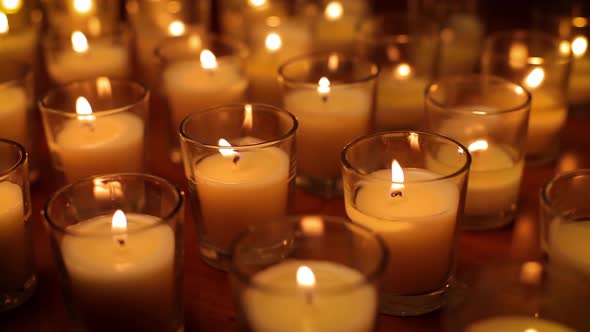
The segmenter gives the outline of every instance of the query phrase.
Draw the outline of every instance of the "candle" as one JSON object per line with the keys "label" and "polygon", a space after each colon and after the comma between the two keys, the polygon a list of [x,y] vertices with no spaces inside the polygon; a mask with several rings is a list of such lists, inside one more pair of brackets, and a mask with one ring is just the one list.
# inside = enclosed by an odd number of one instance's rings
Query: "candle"
{"label": "candle", "polygon": [[143,170],[144,148],[144,127],[142,119],[138,116],[131,112],[119,112],[111,110],[106,111],[113,114],[104,114],[93,115],[91,106],[84,97],[78,97],[76,104],[77,117],[66,122],[57,134],[54,142],[48,138],[49,148],[58,160],[56,164],[64,174],[69,183],[84,177],[97,174],[119,172],[139,172]]}
{"label": "candle", "polygon": [[[327,332],[334,331],[367,332],[372,331],[377,309],[377,293],[373,286],[360,284],[364,278],[362,274],[344,265],[325,261],[303,260],[288,260],[270,267],[255,274],[251,283],[265,288],[254,287],[246,289],[241,298],[247,319],[253,332],[288,331],[318,331]],[[272,289],[278,289],[277,293],[272,293]]]}
{"label": "candle", "polygon": [[569,92],[569,101],[573,104],[582,104],[590,101],[590,57],[587,53],[588,43],[586,36],[578,35],[572,41],[571,48],[574,58],[570,79]]}
{"label": "candle", "polygon": [[173,125],[175,129],[179,128],[180,124],[185,117],[194,112],[203,110],[213,105],[240,102],[245,98],[245,93],[248,83],[237,64],[231,59],[222,58],[218,60],[210,50],[205,49],[200,52],[200,62],[192,60],[173,62],[166,67],[163,74],[163,81],[170,105]]}
{"label": "candle", "polygon": [[23,61],[30,63],[32,63],[37,41],[37,28],[33,26],[11,32],[8,20],[6,15],[0,11],[0,59],[7,59]]}
{"label": "candle", "polygon": [[386,242],[390,253],[390,263],[383,279],[382,288],[393,292],[398,295],[409,295],[422,294],[442,288],[447,282],[452,268],[454,240],[459,202],[459,190],[453,182],[446,180],[431,181],[442,176],[424,169],[412,168],[402,170],[400,164],[394,161],[391,169],[378,170],[369,174],[367,178],[376,180],[361,182],[353,195],[346,195],[345,207],[347,215],[352,221],[364,225],[380,234]]}
{"label": "candle", "polygon": [[448,27],[441,30],[441,42],[442,40],[439,70],[439,74],[444,75],[466,73],[470,73],[474,71],[476,65],[480,55],[480,48],[483,37],[483,26],[479,18],[471,14],[465,13],[458,13],[451,16],[448,21]]}
{"label": "candle", "polygon": [[67,227],[66,232],[61,241],[63,263],[66,268],[75,307],[89,330],[98,331],[166,331],[172,329],[174,317],[175,278],[174,269],[175,241],[173,229],[156,217],[142,214],[125,214],[119,210],[112,216],[99,216]]}
{"label": "candle", "polygon": [[357,27],[362,18],[367,14],[368,6],[366,1],[348,0],[342,0],[338,1],[331,1],[327,3],[322,14],[318,19],[315,38],[317,46],[322,49],[331,51],[345,49],[351,46],[357,31]]}
{"label": "candle", "polygon": [[575,332],[575,330],[555,322],[538,318],[523,316],[499,316],[478,321],[467,327],[466,332],[496,332],[500,331],[505,332]]}
{"label": "candle", "polygon": [[[191,190],[195,192],[199,202],[202,221],[202,227],[201,232],[208,243],[203,243],[223,250],[227,252],[232,241],[238,234],[250,226],[286,215],[288,206],[288,187],[290,176],[289,156],[281,149],[274,147],[268,147],[237,152],[232,149],[221,148],[218,154],[211,155],[199,161],[195,161],[194,176],[188,175]],[[218,145],[231,147],[230,143],[221,138]],[[258,141],[258,138],[248,138],[246,142]]]}
{"label": "candle", "polygon": [[25,146],[29,141],[27,130],[27,96],[26,92],[22,87],[8,83],[4,84],[0,83],[0,130],[1,136],[15,141]]}
{"label": "candle", "polygon": [[551,261],[564,266],[572,268],[583,273],[590,277],[590,256],[587,249],[587,240],[590,235],[590,220],[578,220],[574,222],[564,222],[560,220],[555,220],[551,223],[550,234],[550,257]]}
{"label": "candle", "polygon": [[128,53],[124,46],[98,40],[90,45],[85,35],[79,31],[74,31],[71,36],[72,48],[57,52],[57,54],[47,56],[47,69],[50,77],[58,83],[62,83],[101,76],[125,78],[130,75],[131,67],[129,63]]}
{"label": "candle", "polygon": [[22,289],[24,284],[31,274],[28,246],[28,238],[26,228],[23,201],[23,192],[19,186],[8,181],[0,182],[0,254],[0,280],[0,293],[7,291],[11,291]]}
{"label": "candle", "polygon": [[296,116],[300,124],[297,139],[298,167],[299,172],[306,176],[318,178],[334,178],[340,176],[339,160],[342,148],[353,139],[369,132],[371,125],[371,120],[372,95],[371,90],[350,85],[331,87],[328,78],[323,77],[319,80],[317,91],[309,89],[295,89],[286,93],[284,97],[284,108]]}

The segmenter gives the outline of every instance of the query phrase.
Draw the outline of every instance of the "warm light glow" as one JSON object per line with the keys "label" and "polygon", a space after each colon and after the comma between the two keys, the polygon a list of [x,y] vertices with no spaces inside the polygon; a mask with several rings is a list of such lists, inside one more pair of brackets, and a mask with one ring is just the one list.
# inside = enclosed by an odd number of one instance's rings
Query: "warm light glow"
{"label": "warm light glow", "polygon": [[534,328],[530,328],[526,330],[524,331],[526,332],[538,332],[538,330]]}
{"label": "warm light glow", "polygon": [[121,244],[123,244],[127,238],[127,220],[125,215],[122,210],[116,210],[112,218],[111,230],[115,241]]}
{"label": "warm light glow", "polygon": [[575,27],[580,28],[582,28],[586,26],[588,24],[588,20],[584,17],[575,17],[572,19],[572,23]]}
{"label": "warm light glow", "polygon": [[307,216],[302,218],[301,223],[301,228],[304,235],[313,236],[318,236],[324,234],[324,223],[322,218],[318,216]]}
{"label": "warm light glow", "polygon": [[83,14],[89,13],[93,6],[93,4],[92,0],[74,0],[73,5],[76,12]]}
{"label": "warm light glow", "polygon": [[404,175],[403,170],[397,160],[393,160],[391,167],[391,176],[392,174],[391,181],[392,179],[391,189],[392,193],[401,191],[405,187],[403,183],[404,181]]}
{"label": "warm light glow", "polygon": [[579,58],[583,56],[586,52],[588,47],[588,42],[586,37],[584,36],[578,36],[573,40],[572,45],[572,51],[575,58]]}
{"label": "warm light glow", "polygon": [[263,6],[266,5],[267,1],[265,0],[249,0],[248,2],[251,7],[258,8]]}
{"label": "warm light glow", "polygon": [[73,50],[78,53],[84,53],[88,51],[89,47],[88,42],[86,37],[82,32],[78,31],[74,31],[71,36],[71,41]]}
{"label": "warm light glow", "polygon": [[298,268],[296,276],[297,282],[297,283],[300,287],[307,288],[311,288],[315,286],[316,282],[315,276],[312,270],[308,267],[304,265],[303,265]]}
{"label": "warm light glow", "polygon": [[22,6],[22,0],[2,0],[2,6],[5,12],[10,13],[10,14],[18,12]]}
{"label": "warm light glow", "polygon": [[338,19],[342,17],[343,13],[343,8],[342,4],[338,1],[333,1],[329,3],[328,3],[326,7],[325,8],[324,15],[327,20],[332,21],[338,20]]}
{"label": "warm light glow", "polygon": [[120,198],[123,194],[123,191],[121,183],[117,181],[113,181],[105,182],[99,179],[93,179],[93,194],[95,198],[100,200]]}
{"label": "warm light glow", "polygon": [[266,36],[265,43],[266,49],[272,52],[274,52],[280,49],[282,45],[282,40],[280,36],[276,33],[270,33]]}
{"label": "warm light glow", "polygon": [[185,25],[184,23],[178,20],[174,20],[176,21],[171,22],[168,27],[168,31],[169,35],[174,36],[180,36],[184,34],[186,30]]}
{"label": "warm light glow", "polygon": [[215,56],[210,50],[206,49],[205,49],[201,51],[200,56],[201,67],[207,70],[213,70],[217,68],[217,61]]}
{"label": "warm light glow", "polygon": [[468,148],[469,152],[483,151],[487,150],[489,146],[487,141],[485,140],[477,140],[469,145]]}
{"label": "warm light glow", "polygon": [[411,148],[415,150],[420,150],[419,141],[419,136],[417,133],[413,132],[411,132],[408,137]]}
{"label": "warm light glow", "polygon": [[526,45],[522,43],[518,42],[511,45],[509,52],[509,64],[514,68],[521,68],[525,66],[528,58],[528,49]]}
{"label": "warm light glow", "polygon": [[529,57],[528,60],[528,64],[535,65],[539,65],[543,64],[544,60],[543,58],[539,57]]}
{"label": "warm light glow", "polygon": [[[239,155],[235,150],[231,149],[226,149],[222,148],[218,151],[225,157],[233,157]],[[220,146],[227,147],[231,147],[231,144],[226,140],[222,138],[220,140],[219,138],[218,145]]]}
{"label": "warm light glow", "polygon": [[193,35],[188,38],[188,42],[189,48],[194,49],[200,49],[202,45],[202,42],[200,36],[196,35]]}
{"label": "warm light glow", "polygon": [[93,112],[90,104],[86,98],[81,96],[77,98],[76,103],[76,113],[78,114],[77,118],[82,121],[94,120],[95,118],[92,114]]}
{"label": "warm light glow", "polygon": [[328,58],[328,67],[330,70],[331,71],[337,71],[339,66],[339,58],[338,54],[334,53],[332,54],[330,54]]}
{"label": "warm light glow", "polygon": [[570,44],[568,41],[564,40],[560,42],[559,49],[560,53],[564,56],[568,56],[570,52]]}
{"label": "warm light glow", "polygon": [[107,97],[112,95],[112,90],[111,83],[108,77],[98,77],[96,81],[96,85],[98,94],[101,97]]}
{"label": "warm light glow", "polygon": [[278,16],[268,16],[270,17],[266,18],[266,25],[273,28],[280,26],[281,22],[281,18]]}
{"label": "warm light glow", "polygon": [[530,261],[523,263],[520,273],[520,280],[522,283],[531,285],[538,284],[541,282],[543,270],[543,266],[538,262],[533,261]]}
{"label": "warm light glow", "polygon": [[394,71],[394,77],[399,80],[404,80],[411,76],[412,71],[411,66],[406,63],[402,63],[397,66]]}
{"label": "warm light glow", "polygon": [[319,96],[325,97],[329,94],[331,89],[330,86],[330,82],[328,78],[324,77],[323,77],[319,79],[317,91],[321,95]]}
{"label": "warm light glow", "polygon": [[535,68],[528,74],[524,81],[525,85],[529,87],[530,88],[536,88],[541,85],[544,79],[545,74],[543,69],[541,68]]}
{"label": "warm light glow", "polygon": [[7,17],[5,13],[1,12],[0,13],[0,34],[3,34],[8,32],[9,30],[9,25]]}
{"label": "warm light glow", "polygon": [[88,22],[88,30],[92,36],[96,36],[100,35],[102,28],[102,26],[100,20],[96,17],[91,17]]}
{"label": "warm light glow", "polygon": [[524,94],[524,89],[522,87],[518,86],[516,86],[514,90],[515,90],[516,93],[520,95]]}
{"label": "warm light glow", "polygon": [[246,104],[244,107],[244,118],[242,128],[247,130],[251,129],[253,124],[252,109],[252,105],[250,104]]}

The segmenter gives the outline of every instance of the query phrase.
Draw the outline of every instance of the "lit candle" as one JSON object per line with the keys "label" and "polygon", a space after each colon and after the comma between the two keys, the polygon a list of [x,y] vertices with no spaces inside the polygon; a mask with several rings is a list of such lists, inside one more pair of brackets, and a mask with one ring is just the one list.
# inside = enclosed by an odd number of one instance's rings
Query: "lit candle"
{"label": "lit candle", "polygon": [[500,331],[505,332],[575,332],[575,330],[553,321],[524,316],[499,316],[478,321],[467,327],[466,332],[496,332]]}
{"label": "lit candle", "polygon": [[285,109],[297,116],[300,125],[298,131],[297,140],[298,172],[306,176],[318,178],[340,178],[340,153],[343,147],[354,138],[367,134],[371,127],[372,90],[363,87],[359,87],[352,84],[332,85],[328,77],[321,77],[315,90],[306,88],[293,90],[286,93],[283,101]]}
{"label": "lit candle", "polygon": [[0,60],[5,59],[9,59],[17,61],[24,61],[28,63],[33,63],[33,60],[38,36],[37,27],[33,24],[27,27],[15,30],[11,30],[10,23],[6,14],[0,10]]}
{"label": "lit candle", "polygon": [[[58,51],[53,55],[47,54],[47,69],[50,77],[56,82],[61,83],[103,76],[125,78],[130,76],[131,68],[127,49],[122,45],[117,45],[105,41],[97,40],[90,44],[84,34],[79,31],[74,31],[71,36],[71,49]],[[47,52],[53,52],[51,49]]]}
{"label": "lit candle", "polygon": [[356,32],[357,27],[362,18],[367,14],[368,6],[366,1],[350,0],[341,0],[339,1],[330,1],[325,5],[322,15],[317,22],[316,35],[316,47],[330,51],[348,49],[352,45]]}
{"label": "lit candle", "polygon": [[64,124],[62,129],[56,134],[55,141],[48,139],[50,150],[57,159],[56,163],[69,183],[84,177],[99,174],[119,172],[142,172],[144,163],[144,125],[142,119],[133,113],[114,110],[104,111],[108,114],[94,114],[88,100],[83,97],[78,97],[76,103],[76,111],[78,115]]}
{"label": "lit candle", "polygon": [[163,81],[170,105],[173,125],[175,129],[179,128],[180,124],[185,117],[194,112],[203,110],[214,105],[239,102],[244,99],[248,82],[238,65],[235,59],[222,57],[218,59],[209,49],[202,49],[199,56],[200,61],[187,60],[172,62],[165,69],[163,75]]}
{"label": "lit candle", "polygon": [[254,287],[246,289],[241,298],[248,322],[254,332],[282,331],[286,332],[305,331],[344,331],[367,332],[372,331],[377,311],[377,293],[373,286],[368,284],[362,285],[363,275],[357,271],[340,264],[318,261],[287,260],[255,274],[252,280]]}
{"label": "lit candle", "polygon": [[452,266],[457,217],[459,206],[459,190],[451,180],[440,179],[442,175],[423,169],[414,168],[402,169],[400,164],[394,159],[391,169],[378,170],[369,174],[366,181],[360,184],[354,195],[346,195],[345,206],[348,217],[354,222],[364,225],[380,234],[386,242],[390,255],[390,262],[381,284],[382,288],[397,295],[409,295],[422,294],[441,289],[448,281]]}
{"label": "lit candle", "polygon": [[90,330],[105,331],[169,331],[174,323],[175,280],[174,267],[175,245],[174,233],[171,227],[155,217],[142,214],[125,214],[119,210],[114,215],[96,217],[67,227],[61,243],[63,261],[71,288],[73,301],[82,321]]}
{"label": "lit candle", "polygon": [[[588,40],[586,36],[578,35],[572,40],[571,49],[574,59],[570,78],[569,93],[569,101],[573,104],[579,104],[588,103],[590,100],[590,55],[587,54],[588,46]],[[584,20],[585,25],[588,23]]]}
{"label": "lit candle", "polygon": [[28,145],[29,139],[27,129],[28,126],[27,119],[28,100],[26,92],[20,85],[10,82],[6,83],[0,83],[0,130],[1,136],[15,141],[23,145]]}
{"label": "lit candle", "polygon": [[28,237],[26,231],[23,201],[23,192],[19,186],[8,181],[0,182],[0,254],[0,271],[0,292],[21,289],[26,281],[30,276],[28,244]]}

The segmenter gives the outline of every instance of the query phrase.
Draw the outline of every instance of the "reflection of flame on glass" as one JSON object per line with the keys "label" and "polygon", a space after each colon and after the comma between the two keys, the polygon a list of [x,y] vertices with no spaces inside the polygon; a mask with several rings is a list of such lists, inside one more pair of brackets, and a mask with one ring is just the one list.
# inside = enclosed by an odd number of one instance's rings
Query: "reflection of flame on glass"
{"label": "reflection of flame on glass", "polygon": [[266,47],[269,51],[274,52],[280,49],[282,45],[282,40],[280,36],[276,33],[269,33],[266,37],[265,41],[265,45]]}
{"label": "reflection of flame on glass", "polygon": [[102,26],[100,20],[96,17],[91,17],[88,21],[88,30],[92,36],[96,36],[100,35],[102,28]]}
{"label": "reflection of flame on glass", "polygon": [[12,14],[18,12],[22,6],[22,0],[2,0],[1,5],[2,3],[3,10],[7,13]]}
{"label": "reflection of flame on glass", "polygon": [[122,210],[116,210],[112,218],[111,226],[111,230],[113,235],[113,239],[119,244],[123,245],[127,238],[127,220],[125,215]]}
{"label": "reflection of flame on glass", "polygon": [[588,46],[588,42],[586,37],[584,36],[577,36],[572,42],[571,49],[572,47],[572,52],[575,58],[581,58],[586,53]]}
{"label": "reflection of flame on glass", "polygon": [[318,85],[317,90],[321,97],[323,98],[327,98],[327,96],[330,92],[331,91],[329,79],[325,77],[321,77],[318,83]]}
{"label": "reflection of flame on glass", "polygon": [[337,20],[341,18],[344,10],[342,4],[338,1],[331,1],[326,5],[324,13],[325,18],[329,21],[333,21]]}
{"label": "reflection of flame on glass", "polygon": [[265,5],[266,5],[267,1],[265,0],[249,0],[248,2],[250,6],[255,8],[259,8]]}
{"label": "reflection of flame on glass", "polygon": [[[224,157],[235,157],[239,155],[239,153],[233,149],[230,149],[220,148],[219,151]],[[231,144],[226,140],[222,138],[218,140],[218,145],[224,147],[231,147]]]}
{"label": "reflection of flame on glass", "polygon": [[511,67],[516,68],[521,68],[525,66],[528,58],[528,49],[526,45],[522,43],[518,42],[511,45],[509,52],[509,63]]}
{"label": "reflection of flame on glass", "polygon": [[339,64],[340,63],[338,54],[334,53],[332,54],[330,54],[328,58],[328,69],[333,72],[338,70]]}
{"label": "reflection of flame on glass", "polygon": [[573,25],[578,28],[584,28],[586,25],[587,27],[588,22],[587,18],[583,17],[575,17],[573,18],[572,19],[572,25]]}
{"label": "reflection of flame on glass", "polygon": [[217,68],[217,61],[215,56],[210,50],[206,49],[205,49],[201,51],[200,56],[200,60],[202,68],[208,70],[213,70]]}
{"label": "reflection of flame on glass", "polygon": [[524,262],[521,267],[520,280],[522,283],[532,285],[540,283],[542,277],[543,267],[539,262],[532,261]]}
{"label": "reflection of flame on glass", "polygon": [[88,51],[89,47],[88,42],[86,37],[82,32],[78,31],[74,31],[71,36],[71,41],[73,50],[77,53],[84,53]]}
{"label": "reflection of flame on glass", "polygon": [[392,181],[390,189],[391,189],[391,194],[393,197],[398,196],[402,196],[402,191],[405,187],[404,183],[404,175],[403,170],[401,166],[397,161],[393,159],[391,167],[391,181]]}
{"label": "reflection of flame on glass", "polygon": [[96,81],[96,85],[98,94],[101,97],[107,97],[112,95],[112,90],[111,83],[108,77],[98,77]]}
{"label": "reflection of flame on glass", "polygon": [[472,143],[468,146],[468,150],[471,152],[483,151],[487,150],[489,146],[487,141],[485,140],[478,140]]}
{"label": "reflection of flame on glass", "polygon": [[409,142],[412,149],[415,150],[420,150],[419,140],[419,136],[417,133],[413,132],[411,132],[408,137]]}
{"label": "reflection of flame on glass", "polygon": [[544,59],[540,57],[529,57],[527,61],[529,63],[527,64],[536,65],[540,65],[544,63]]}
{"label": "reflection of flame on glass", "polygon": [[83,121],[90,121],[95,119],[95,116],[91,114],[93,113],[92,108],[90,104],[86,98],[81,96],[77,98],[76,103],[76,113],[78,114],[77,119]]}
{"label": "reflection of flame on glass", "polygon": [[168,25],[168,31],[169,35],[174,36],[180,36],[184,34],[186,29],[185,24],[179,20],[175,20]]}
{"label": "reflection of flame on glass", "polygon": [[309,236],[318,236],[324,234],[324,223],[322,218],[318,216],[307,216],[302,218],[301,222],[301,226],[303,234]]}
{"label": "reflection of flame on glass", "polygon": [[410,77],[412,70],[410,65],[406,63],[402,63],[395,67],[394,72],[394,77],[399,80],[404,80]]}
{"label": "reflection of flame on glass", "polygon": [[527,76],[524,81],[525,85],[529,87],[530,88],[535,88],[539,87],[542,83],[544,79],[545,75],[544,70],[541,68],[537,67],[532,70],[531,71]]}
{"label": "reflection of flame on glass", "polygon": [[244,118],[242,126],[243,129],[248,129],[248,130],[252,128],[253,122],[252,109],[252,105],[250,104],[245,104],[244,109]]}
{"label": "reflection of flame on glass", "polygon": [[85,14],[89,12],[93,8],[93,4],[92,0],[74,0],[73,5],[75,11],[81,14]]}
{"label": "reflection of flame on glass", "polygon": [[524,94],[524,89],[522,87],[518,86],[517,85],[514,89],[516,93],[520,95]]}
{"label": "reflection of flame on glass", "polygon": [[304,288],[312,288],[315,286],[316,282],[315,276],[312,270],[308,267],[304,265],[303,265],[298,268],[296,275],[297,284],[301,287]]}
{"label": "reflection of flame on glass", "polygon": [[99,179],[93,179],[93,195],[95,199],[102,200],[114,199],[119,198],[123,196],[123,192],[121,183],[117,181],[113,181],[105,182]]}
{"label": "reflection of flame on glass", "polygon": [[5,13],[1,12],[0,13],[0,34],[3,34],[8,32],[9,30],[9,25],[7,17]]}
{"label": "reflection of flame on glass", "polygon": [[194,49],[200,49],[202,45],[202,42],[200,36],[196,35],[193,35],[188,38],[188,44],[189,48]]}

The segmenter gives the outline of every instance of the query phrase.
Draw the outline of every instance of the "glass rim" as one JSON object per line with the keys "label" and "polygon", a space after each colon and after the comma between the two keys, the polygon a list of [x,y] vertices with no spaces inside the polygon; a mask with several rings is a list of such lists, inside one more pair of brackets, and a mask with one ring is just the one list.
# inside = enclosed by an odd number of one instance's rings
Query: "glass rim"
{"label": "glass rim", "polygon": [[[551,44],[554,49],[560,56],[556,59],[555,63],[566,64],[572,62],[572,52],[570,46],[567,56],[558,51],[560,46],[561,41],[565,41],[569,42],[569,40],[560,38],[552,34],[539,30],[512,29],[510,30],[502,30],[494,32],[487,37],[484,42],[484,54],[486,51],[493,55],[502,54],[504,52],[499,52],[490,47],[496,44],[499,40],[514,41],[522,41],[527,46],[529,46],[531,37],[533,37],[537,40],[540,40],[544,43]],[[535,57],[535,55],[531,55],[530,56]]]}
{"label": "glass rim", "polygon": [[24,165],[28,158],[28,155],[24,146],[19,143],[15,141],[3,138],[0,138],[0,144],[14,147],[19,154],[18,160],[12,165],[5,170],[0,171],[0,181],[4,181],[8,177],[16,172],[23,165]]}
{"label": "glass rim", "polygon": [[46,113],[58,115],[68,118],[78,118],[79,114],[74,111],[70,111],[63,109],[59,109],[51,107],[46,103],[46,99],[54,94],[67,89],[75,85],[79,85],[96,84],[97,79],[102,78],[107,78],[111,84],[112,83],[121,84],[127,87],[131,87],[140,91],[140,95],[132,101],[120,107],[108,109],[92,109],[92,116],[99,117],[106,116],[126,112],[147,100],[150,94],[149,89],[143,84],[134,80],[108,77],[104,76],[100,76],[95,78],[78,80],[59,85],[45,92],[37,102],[41,113]]}
{"label": "glass rim", "polygon": [[278,79],[280,83],[286,83],[304,87],[316,88],[318,83],[294,79],[288,75],[285,75],[285,70],[290,66],[297,63],[306,61],[313,62],[322,59],[328,59],[332,56],[338,56],[339,60],[344,59],[356,63],[365,63],[370,65],[370,67],[375,68],[374,72],[370,72],[362,78],[349,82],[331,82],[330,88],[344,87],[376,80],[380,72],[380,66],[375,62],[367,58],[352,54],[348,54],[343,52],[315,52],[301,55],[291,58],[279,66],[278,71]]}
{"label": "glass rim", "polygon": [[547,209],[555,216],[565,220],[571,220],[571,218],[566,215],[553,206],[553,199],[549,196],[549,191],[553,185],[557,182],[561,180],[569,179],[580,176],[586,176],[590,177],[590,169],[578,169],[576,170],[570,171],[559,174],[556,175],[544,183],[541,187],[539,191],[539,195],[542,207]]}
{"label": "glass rim", "polygon": [[93,48],[92,47],[91,41],[112,40],[130,40],[132,36],[132,31],[130,25],[121,22],[114,25],[114,29],[103,32],[102,31],[96,35],[91,34],[87,29],[69,31],[69,35],[59,31],[51,30],[43,36],[42,35],[40,43],[44,49],[50,49],[56,47],[55,41],[67,41],[71,46],[71,42],[70,40],[73,33],[77,31],[83,33],[89,44],[89,49]]}
{"label": "glass rim", "polygon": [[[165,51],[170,47],[175,46],[174,42],[185,40],[187,41],[192,37],[196,36],[200,38],[201,41],[211,40],[230,47],[236,54],[221,55],[217,55],[213,52],[215,56],[218,60],[233,58],[237,58],[245,60],[249,55],[249,50],[247,45],[240,40],[214,33],[204,36],[196,31],[193,31],[179,36],[168,36],[158,42],[153,51],[153,55],[161,62],[171,62],[178,61],[186,57],[171,57],[165,54]],[[195,52],[200,51],[204,49],[201,44],[201,48],[195,49]],[[194,57],[197,62],[199,57]]]}
{"label": "glass rim", "polygon": [[[530,107],[532,102],[532,95],[528,89],[517,83],[495,75],[481,74],[468,74],[464,75],[454,75],[441,78],[436,81],[430,82],[425,89],[424,94],[426,104],[429,102],[435,106],[448,112],[464,114],[471,114],[480,116],[495,115],[517,112]],[[526,97],[523,103],[513,107],[491,111],[471,111],[467,112],[459,110],[455,107],[449,107],[448,105],[441,103],[433,98],[431,92],[432,88],[442,83],[457,82],[480,82],[485,80],[494,83],[501,83],[514,86],[515,91],[518,87],[522,90]]]}
{"label": "glass rim", "polygon": [[[79,237],[91,238],[112,236],[112,233],[104,234],[86,234],[70,230],[57,224],[53,219],[49,211],[54,201],[61,195],[65,194],[67,191],[72,190],[81,185],[87,183],[94,183],[94,179],[111,179],[115,181],[125,178],[135,177],[145,179],[150,179],[167,187],[169,191],[175,193],[177,200],[176,205],[172,207],[170,211],[162,217],[152,216],[158,220],[154,223],[143,226],[127,232],[127,234],[136,234],[166,224],[179,213],[182,213],[181,209],[184,203],[184,192],[175,184],[165,178],[145,173],[113,173],[111,174],[97,175],[86,177],[75,182],[65,185],[51,194],[42,208],[41,213],[45,220],[52,230],[67,235]],[[98,215],[91,218],[93,218],[107,215]]]}
{"label": "glass rim", "polygon": [[[316,294],[336,294],[357,289],[377,281],[386,269],[390,256],[388,248],[383,238],[375,231],[363,225],[351,221],[343,217],[323,215],[319,214],[315,215],[296,214],[298,215],[289,215],[281,218],[291,226],[297,226],[304,218],[309,216],[322,218],[322,221],[335,225],[337,224],[347,228],[352,227],[360,231],[375,241],[381,252],[381,257],[373,270],[368,273],[363,273],[357,269],[350,267],[363,276],[361,280],[341,286],[316,290]],[[301,290],[295,289],[287,289],[265,285],[258,282],[254,282],[252,278],[237,269],[234,261],[235,251],[240,243],[250,235],[260,228],[273,224],[268,222],[257,226],[252,226],[238,235],[232,242],[230,246],[231,259],[230,266],[230,273],[249,287],[265,293],[269,293],[289,295],[299,294]],[[328,260],[319,260],[322,262],[332,262]],[[285,259],[280,262],[288,260]]]}
{"label": "glass rim", "polygon": [[[191,144],[214,150],[225,149],[230,149],[240,151],[262,148],[275,145],[280,142],[290,137],[294,136],[299,126],[297,118],[291,113],[281,108],[269,104],[259,103],[234,103],[228,104],[218,105],[206,108],[204,110],[194,112],[184,118],[179,127],[179,134],[183,140],[191,143]],[[286,133],[272,140],[269,140],[257,143],[240,145],[230,147],[213,144],[205,144],[189,136],[185,129],[186,124],[194,118],[192,117],[204,115],[204,113],[213,113],[225,108],[233,109],[231,111],[243,111],[246,104],[252,106],[253,117],[256,109],[262,108],[265,111],[272,111],[287,116],[287,118],[292,120],[292,126]]]}
{"label": "glass rim", "polygon": [[10,67],[17,66],[19,73],[18,77],[13,78],[5,80],[0,80],[0,90],[11,86],[18,85],[24,85],[26,81],[32,80],[33,76],[33,69],[31,65],[23,61],[9,59],[2,62],[2,65]]}
{"label": "glass rim", "polygon": [[421,131],[385,131],[371,134],[359,137],[348,143],[341,152],[340,157],[342,167],[346,170],[367,179],[381,182],[385,180],[379,178],[373,177],[368,174],[361,172],[348,161],[347,154],[349,150],[359,143],[381,136],[389,135],[398,137],[402,137],[402,135],[418,134],[419,136],[423,136],[449,142],[457,146],[465,157],[465,162],[459,169],[447,175],[441,175],[431,179],[414,181],[408,181],[398,182],[389,180],[386,182],[393,184],[398,184],[431,183],[453,178],[469,171],[472,159],[468,149],[461,143],[449,137],[438,134]]}

